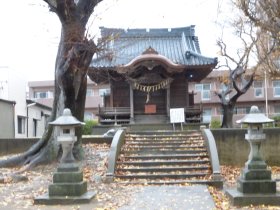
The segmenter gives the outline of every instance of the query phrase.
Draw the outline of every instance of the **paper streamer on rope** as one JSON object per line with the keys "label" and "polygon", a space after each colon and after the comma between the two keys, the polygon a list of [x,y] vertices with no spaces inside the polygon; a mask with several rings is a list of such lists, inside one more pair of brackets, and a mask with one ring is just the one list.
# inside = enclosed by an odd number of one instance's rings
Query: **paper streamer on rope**
{"label": "paper streamer on rope", "polygon": [[172,79],[169,78],[155,85],[142,85],[136,82],[134,82],[134,85],[135,89],[145,92],[150,93],[148,92],[153,92],[158,90],[163,89],[169,84],[171,83]]}

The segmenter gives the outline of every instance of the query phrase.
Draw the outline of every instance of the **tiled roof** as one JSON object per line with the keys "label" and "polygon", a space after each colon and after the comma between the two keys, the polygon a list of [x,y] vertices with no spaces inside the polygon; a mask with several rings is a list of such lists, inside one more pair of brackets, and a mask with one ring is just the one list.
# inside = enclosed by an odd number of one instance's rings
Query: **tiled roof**
{"label": "tiled roof", "polygon": [[148,49],[151,48],[161,55],[165,57],[174,63],[188,66],[209,65],[215,65],[217,62],[216,58],[210,58],[201,55],[198,39],[195,35],[194,25],[189,27],[166,29],[152,29],[148,30],[144,29],[130,29],[126,30],[122,29],[107,28],[101,27],[101,34],[102,38],[108,40],[103,43],[102,50],[96,54],[95,58],[92,60],[91,67],[114,67],[126,65],[135,58],[140,55]]}

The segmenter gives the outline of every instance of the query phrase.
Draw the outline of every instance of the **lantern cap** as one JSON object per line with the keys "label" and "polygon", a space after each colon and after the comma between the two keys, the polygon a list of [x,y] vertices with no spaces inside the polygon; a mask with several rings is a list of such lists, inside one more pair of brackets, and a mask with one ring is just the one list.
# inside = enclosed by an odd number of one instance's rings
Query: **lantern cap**
{"label": "lantern cap", "polygon": [[274,120],[267,117],[262,113],[261,114],[257,106],[252,106],[250,110],[250,113],[246,115],[241,119],[236,121],[238,123],[255,124],[260,124],[265,123],[274,122]]}
{"label": "lantern cap", "polygon": [[81,122],[75,118],[72,114],[70,109],[67,108],[63,110],[63,114],[55,120],[49,123],[50,125],[63,126],[71,125],[74,126],[79,126],[84,124],[85,123]]}

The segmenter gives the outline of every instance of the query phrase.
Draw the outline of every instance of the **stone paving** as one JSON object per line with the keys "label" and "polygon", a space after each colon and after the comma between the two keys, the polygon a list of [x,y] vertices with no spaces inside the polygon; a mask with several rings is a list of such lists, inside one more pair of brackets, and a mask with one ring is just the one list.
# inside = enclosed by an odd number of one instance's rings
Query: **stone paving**
{"label": "stone paving", "polygon": [[141,192],[131,195],[131,203],[118,209],[122,210],[174,210],[197,210],[202,209],[200,210],[214,209],[215,205],[213,200],[208,190],[206,185],[195,185],[191,186],[148,186],[143,188]]}

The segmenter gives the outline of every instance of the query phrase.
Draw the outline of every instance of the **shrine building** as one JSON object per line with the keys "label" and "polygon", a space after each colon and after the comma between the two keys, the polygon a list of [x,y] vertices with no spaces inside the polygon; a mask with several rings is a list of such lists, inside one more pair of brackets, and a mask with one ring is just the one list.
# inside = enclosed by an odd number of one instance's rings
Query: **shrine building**
{"label": "shrine building", "polygon": [[99,107],[99,120],[101,124],[153,123],[164,123],[169,122],[171,108],[184,108],[186,121],[194,121],[199,122],[201,118],[201,107],[194,107],[194,93],[189,91],[188,86],[189,82],[199,82],[203,79],[213,70],[217,63],[217,58],[204,57],[201,53],[198,39],[195,35],[195,26],[166,29],[123,29],[107,28],[101,27],[101,37],[99,41],[100,50],[92,60],[88,74],[91,80],[99,84],[109,84],[110,90],[104,96],[104,107]]}

